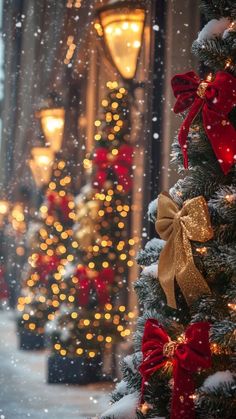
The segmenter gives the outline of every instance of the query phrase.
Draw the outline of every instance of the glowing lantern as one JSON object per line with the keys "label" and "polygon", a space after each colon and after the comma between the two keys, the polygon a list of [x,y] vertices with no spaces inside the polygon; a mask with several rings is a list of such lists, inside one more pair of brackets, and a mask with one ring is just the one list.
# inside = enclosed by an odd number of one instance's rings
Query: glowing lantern
{"label": "glowing lantern", "polygon": [[0,200],[0,215],[3,216],[7,214],[9,210],[9,202],[5,200]]}
{"label": "glowing lantern", "polygon": [[121,75],[124,79],[129,80],[135,77],[140,50],[142,42],[143,33],[145,18],[145,9],[141,5],[139,6],[137,2],[127,1],[108,2],[108,5],[99,10],[99,17],[105,42],[114,64]]}
{"label": "glowing lantern", "polygon": [[35,147],[31,149],[33,159],[29,160],[29,165],[33,175],[35,182],[38,187],[42,187],[44,185],[49,183],[51,176],[52,171],[52,167],[54,160],[54,154],[51,148],[41,147]]}
{"label": "glowing lantern", "polygon": [[65,119],[65,112],[64,108],[45,108],[36,113],[36,116],[41,119],[41,124],[44,135],[47,143],[54,152],[58,152],[61,148],[63,138]]}

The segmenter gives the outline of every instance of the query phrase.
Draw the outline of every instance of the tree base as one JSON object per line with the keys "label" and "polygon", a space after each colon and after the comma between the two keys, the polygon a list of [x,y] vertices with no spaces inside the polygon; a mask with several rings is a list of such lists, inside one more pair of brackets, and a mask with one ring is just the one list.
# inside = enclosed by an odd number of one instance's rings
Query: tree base
{"label": "tree base", "polygon": [[82,356],[80,357],[70,358],[64,357],[57,355],[51,355],[48,359],[48,383],[51,384],[87,384],[101,381],[102,377],[101,364],[101,356],[97,356],[91,359],[88,359]]}
{"label": "tree base", "polygon": [[25,330],[19,330],[18,333],[19,345],[19,349],[22,350],[41,350],[45,348],[45,345],[44,334],[33,333],[29,331]]}

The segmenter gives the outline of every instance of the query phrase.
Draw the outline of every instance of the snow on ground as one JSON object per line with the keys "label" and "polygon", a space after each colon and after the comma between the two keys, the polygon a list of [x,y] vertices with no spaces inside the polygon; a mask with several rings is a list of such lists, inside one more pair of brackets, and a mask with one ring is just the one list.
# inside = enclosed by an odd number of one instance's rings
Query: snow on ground
{"label": "snow on ground", "polygon": [[93,384],[85,386],[50,385],[46,384],[46,364],[47,354],[43,351],[37,352],[21,351],[17,350],[17,339],[15,331],[15,326],[14,313],[0,311],[0,419],[25,419],[29,418],[34,419],[85,419],[94,417],[104,411],[108,406],[109,394],[112,389],[112,384],[108,383]]}

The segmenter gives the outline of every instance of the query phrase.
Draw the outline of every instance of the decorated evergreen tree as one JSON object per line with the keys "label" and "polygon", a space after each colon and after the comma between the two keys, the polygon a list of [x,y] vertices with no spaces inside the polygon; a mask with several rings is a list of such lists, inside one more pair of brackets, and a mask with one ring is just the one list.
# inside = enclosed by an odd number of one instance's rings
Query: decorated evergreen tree
{"label": "decorated evergreen tree", "polygon": [[202,9],[209,21],[200,33],[193,45],[193,50],[206,67],[202,78],[192,71],[173,77],[172,86],[176,101],[174,112],[183,114],[184,119],[177,138],[173,144],[173,161],[178,164],[182,177],[168,193],[161,193],[156,201],[150,204],[149,213],[150,221],[155,222],[159,238],[152,239],[138,255],[137,261],[144,268],[135,286],[142,308],[134,340],[135,353],[122,361],[123,378],[112,395],[112,406],[104,413],[103,418],[153,418],[190,419],[194,418],[215,419],[235,417],[236,398],[235,393],[235,326],[236,222],[236,112],[235,46],[236,38],[236,2],[228,0],[202,0]]}
{"label": "decorated evergreen tree", "polygon": [[[131,333],[127,324],[133,318],[133,313],[127,313],[125,300],[121,295],[123,288],[126,284],[127,270],[134,263],[131,259],[134,239],[129,239],[129,232],[130,192],[132,185],[132,158],[133,148],[129,143],[129,110],[127,98],[127,91],[123,88],[119,88],[116,82],[109,82],[108,86],[110,90],[107,98],[102,101],[103,113],[101,119],[94,121],[97,128],[95,139],[97,145],[91,161],[87,157],[84,161],[84,166],[93,166],[92,182],[84,187],[77,200],[77,228],[75,235],[78,242],[78,250],[76,263],[69,267],[61,284],[68,292],[65,302],[57,313],[55,320],[49,324],[48,328],[52,335],[53,351],[52,355],[49,359],[49,382],[85,382],[97,380],[101,372],[98,365],[101,361],[104,351],[111,351],[115,344]],[[62,375],[57,375],[59,369]],[[74,367],[72,371],[71,363]]]}
{"label": "decorated evergreen tree", "polygon": [[40,208],[39,225],[33,236],[33,240],[30,244],[32,251],[28,259],[28,263],[23,274],[23,280],[21,296],[19,297],[17,308],[19,313],[18,320],[18,327],[20,339],[20,346],[24,349],[34,349],[44,347],[44,330],[46,321],[53,319],[55,311],[63,300],[65,294],[59,293],[58,283],[60,280],[66,263],[73,261],[75,252],[77,247],[77,243],[73,238],[73,230],[72,228],[75,216],[73,196],[71,193],[71,177],[67,166],[64,160],[59,157],[54,165],[52,178],[46,191],[44,201]]}

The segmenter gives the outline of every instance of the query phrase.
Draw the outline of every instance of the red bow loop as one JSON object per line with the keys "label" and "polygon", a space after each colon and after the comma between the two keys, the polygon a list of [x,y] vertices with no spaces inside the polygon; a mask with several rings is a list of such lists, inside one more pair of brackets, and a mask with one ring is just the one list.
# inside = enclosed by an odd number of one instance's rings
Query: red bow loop
{"label": "red bow loop", "polygon": [[203,368],[209,368],[211,365],[211,354],[209,340],[209,323],[205,322],[200,322],[190,325],[187,329],[184,337],[175,342],[172,341],[162,326],[154,319],[149,319],[146,323],[142,343],[143,361],[139,369],[143,378],[142,393],[144,392],[145,382],[156,372],[167,364],[167,362],[171,362],[173,366],[174,385],[172,397],[171,419],[178,419],[182,417],[186,419],[194,419],[194,405],[192,397],[194,390],[194,383],[192,374]]}
{"label": "red bow loop", "polygon": [[79,297],[79,304],[83,307],[87,306],[89,302],[90,291],[95,289],[98,299],[99,305],[103,307],[106,303],[110,302],[109,285],[113,282],[114,278],[114,270],[107,268],[108,269],[103,269],[100,273],[96,273],[89,270],[82,266],[79,266],[75,274],[79,281],[77,286]]}
{"label": "red bow loop", "polygon": [[95,177],[95,184],[102,188],[109,175],[109,171],[111,171],[115,174],[118,181],[123,187],[123,189],[127,192],[131,189],[132,185],[129,174],[130,172],[130,167],[132,163],[133,147],[126,145],[124,145],[119,148],[117,155],[112,155],[106,148],[102,147],[97,149],[94,155],[94,162],[97,167],[97,171]]}
{"label": "red bow loop", "polygon": [[200,79],[193,70],[184,74],[180,74],[173,77],[171,82],[174,95],[177,99],[174,108],[174,113],[179,113],[183,112],[190,107],[193,103],[197,96],[197,90],[200,83]]}
{"label": "red bow loop", "polygon": [[208,80],[202,81],[199,78],[192,70],[191,72],[174,76],[172,80],[172,86],[174,94],[177,99],[174,109],[174,113],[180,113],[188,109],[189,111],[181,126],[178,137],[180,146],[181,146],[184,158],[184,167],[188,169],[187,146],[187,139],[190,127],[196,116],[202,111],[203,126],[224,174],[228,173],[231,167],[236,162],[236,131],[234,127],[230,122],[228,116],[230,112],[236,104],[236,78],[230,74],[222,71],[217,73],[213,81]]}

